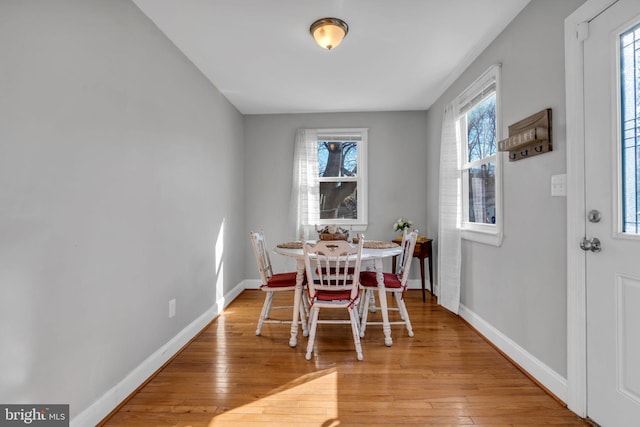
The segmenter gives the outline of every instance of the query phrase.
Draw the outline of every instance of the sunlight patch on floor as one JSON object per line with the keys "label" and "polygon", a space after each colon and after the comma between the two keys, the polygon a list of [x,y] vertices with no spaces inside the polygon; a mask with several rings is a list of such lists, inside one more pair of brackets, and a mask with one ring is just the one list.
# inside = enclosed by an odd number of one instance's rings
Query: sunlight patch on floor
{"label": "sunlight patch on floor", "polygon": [[245,405],[230,410],[213,418],[208,427],[248,425],[255,423],[264,426],[271,425],[275,426],[290,425],[304,426],[309,425],[328,427],[339,425],[338,416],[338,374],[336,368],[308,374],[277,389],[270,395]]}

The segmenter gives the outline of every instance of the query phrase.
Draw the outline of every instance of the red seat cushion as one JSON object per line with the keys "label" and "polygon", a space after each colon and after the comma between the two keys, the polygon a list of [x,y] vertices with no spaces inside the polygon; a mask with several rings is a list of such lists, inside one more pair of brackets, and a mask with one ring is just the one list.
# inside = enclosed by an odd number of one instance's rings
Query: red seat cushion
{"label": "red seat cushion", "polygon": [[[364,287],[373,287],[377,288],[378,285],[376,277],[376,272],[372,271],[365,271],[360,273],[360,284]],[[384,283],[386,288],[391,288],[393,289],[402,287],[401,282],[395,274],[389,273],[383,273]]]}
{"label": "red seat cushion", "polygon": [[274,274],[267,284],[267,287],[287,287],[296,285],[296,280],[297,272],[288,272],[286,273],[282,273]]}
{"label": "red seat cushion", "polygon": [[351,296],[351,290],[335,291],[330,291],[318,290],[315,295],[317,300],[325,301],[344,300],[349,300]]}

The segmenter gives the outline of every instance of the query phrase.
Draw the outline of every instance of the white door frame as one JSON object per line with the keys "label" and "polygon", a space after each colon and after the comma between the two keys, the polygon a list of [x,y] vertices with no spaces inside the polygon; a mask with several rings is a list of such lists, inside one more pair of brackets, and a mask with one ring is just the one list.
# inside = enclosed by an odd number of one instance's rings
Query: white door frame
{"label": "white door frame", "polygon": [[588,0],[565,20],[565,80],[566,84],[567,198],[567,403],[569,409],[582,417],[587,417],[586,295],[586,253],[579,248],[579,242],[586,230],[584,166],[585,153],[584,122],[584,73],[583,42],[588,36],[588,23],[618,0]]}

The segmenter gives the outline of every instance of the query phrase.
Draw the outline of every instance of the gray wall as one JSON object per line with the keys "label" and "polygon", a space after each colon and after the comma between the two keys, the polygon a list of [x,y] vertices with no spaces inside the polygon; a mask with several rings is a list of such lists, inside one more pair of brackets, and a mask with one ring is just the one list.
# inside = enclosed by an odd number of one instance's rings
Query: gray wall
{"label": "gray wall", "polygon": [[427,183],[429,228],[437,230],[438,208],[438,162],[443,108],[492,64],[502,63],[502,129],[505,136],[509,125],[545,108],[553,108],[553,152],[510,163],[503,153],[504,215],[504,240],[501,248],[470,242],[463,242],[461,303],[562,376],[566,377],[566,197],[551,197],[550,182],[552,175],[566,172],[564,57],[564,19],[581,4],[583,0],[533,0],[491,45],[486,49],[428,111],[428,147],[427,164],[429,172]]}
{"label": "gray wall", "polygon": [[[70,403],[72,417],[86,408],[186,326],[214,305],[215,299],[245,279],[243,246],[228,237],[245,228],[243,189],[243,116],[226,100],[129,0],[0,1],[0,332],[0,403]],[[168,300],[177,299],[177,317],[168,319]],[[215,251],[223,225],[227,239]]]}
{"label": "gray wall", "polygon": [[[392,226],[399,216],[413,220],[415,227],[422,231],[427,224],[426,210],[427,148],[425,143],[427,135],[425,111],[406,112],[336,113],[276,115],[245,115],[245,135],[246,153],[245,190],[246,204],[249,208],[246,214],[246,228],[256,230],[263,228],[270,245],[295,239],[294,227],[289,220],[289,204],[291,189],[294,141],[296,130],[300,128],[368,128],[369,204],[369,226],[365,234],[366,239],[390,239],[396,236]],[[245,250],[247,279],[255,279],[259,277],[251,249],[247,231]],[[295,263],[277,256],[271,258],[276,270],[294,269]]]}

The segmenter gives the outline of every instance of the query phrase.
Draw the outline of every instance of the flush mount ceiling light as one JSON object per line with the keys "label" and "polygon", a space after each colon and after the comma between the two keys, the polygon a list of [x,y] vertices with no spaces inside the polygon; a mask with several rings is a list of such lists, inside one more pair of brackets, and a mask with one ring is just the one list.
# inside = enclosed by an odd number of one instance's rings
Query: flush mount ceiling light
{"label": "flush mount ceiling light", "polygon": [[339,45],[348,32],[348,27],[347,23],[340,19],[336,18],[323,18],[316,21],[311,25],[310,30],[311,35],[312,35],[317,43],[322,47],[329,50]]}

